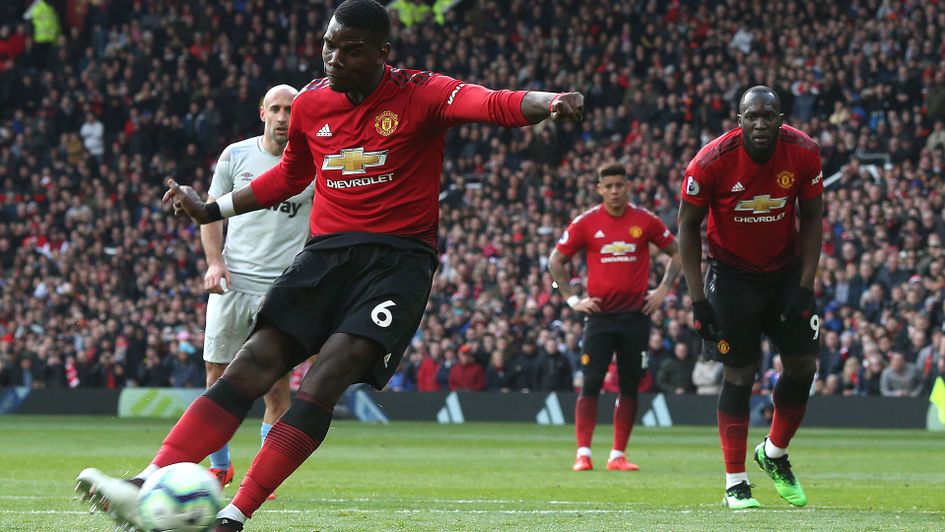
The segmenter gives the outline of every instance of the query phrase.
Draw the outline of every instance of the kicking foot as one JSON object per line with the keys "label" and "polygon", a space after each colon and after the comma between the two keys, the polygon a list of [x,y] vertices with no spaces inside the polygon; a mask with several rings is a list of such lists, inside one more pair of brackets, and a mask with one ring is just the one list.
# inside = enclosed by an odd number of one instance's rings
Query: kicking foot
{"label": "kicking foot", "polygon": [[803,488],[793,473],[787,455],[777,458],[769,458],[764,451],[766,441],[762,441],[754,450],[754,460],[759,466],[774,482],[777,491],[784,500],[797,507],[804,507],[807,503],[807,498]]}
{"label": "kicking foot", "polygon": [[82,502],[87,502],[91,504],[90,512],[103,511],[113,518],[119,530],[141,530],[141,525],[137,507],[137,498],[141,483],[111,477],[94,468],[87,468],[80,473],[77,478],[75,491]]}
{"label": "kicking foot", "polygon": [[739,509],[756,508],[762,506],[756,499],[752,497],[751,486],[746,480],[727,489],[723,498],[723,503],[726,507],[734,509]]}

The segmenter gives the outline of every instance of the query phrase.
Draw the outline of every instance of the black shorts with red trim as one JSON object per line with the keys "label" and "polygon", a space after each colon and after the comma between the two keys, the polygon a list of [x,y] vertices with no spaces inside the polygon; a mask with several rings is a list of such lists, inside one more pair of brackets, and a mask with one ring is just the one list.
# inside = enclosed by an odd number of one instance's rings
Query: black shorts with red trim
{"label": "black shorts with red trim", "polygon": [[712,306],[719,324],[723,339],[715,344],[706,343],[706,350],[725,365],[733,367],[743,367],[760,361],[762,335],[766,335],[783,357],[817,354],[819,349],[820,318],[814,309],[810,318],[785,323],[780,319],[788,300],[799,285],[801,267],[795,266],[779,273],[761,274],[742,271],[712,260],[707,273],[705,286],[708,300]]}
{"label": "black shorts with red trim", "polygon": [[296,257],[292,265],[275,281],[262,302],[259,313],[268,323],[292,336],[304,347],[306,356],[317,353],[333,333],[345,333],[369,338],[379,344],[380,356],[372,369],[359,380],[381,390],[396,369],[405,351],[418,328],[426,306],[438,261],[434,250],[427,244],[411,238],[365,233],[341,233],[313,237]]}

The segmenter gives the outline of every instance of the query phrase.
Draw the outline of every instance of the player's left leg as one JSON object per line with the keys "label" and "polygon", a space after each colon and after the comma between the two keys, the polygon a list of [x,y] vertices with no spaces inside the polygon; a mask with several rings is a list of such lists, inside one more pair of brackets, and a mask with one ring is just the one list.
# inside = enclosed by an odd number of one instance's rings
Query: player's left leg
{"label": "player's left leg", "polygon": [[217,530],[242,530],[242,524],[262,505],[269,495],[319,447],[327,434],[335,405],[348,386],[360,380],[383,355],[381,346],[373,340],[344,333],[335,333],[322,345],[319,358],[303,379],[294,401],[285,413],[273,426],[232,501],[218,516],[227,523],[218,523]]}
{"label": "player's left leg", "polygon": [[788,460],[787,449],[791,440],[799,427],[805,414],[811,387],[816,368],[815,355],[793,356],[782,356],[784,371],[775,386],[773,394],[774,412],[770,431],[767,437],[754,449],[754,459],[761,469],[765,471],[774,482],[779,495],[794,506],[801,507],[807,505],[807,496],[800,482],[795,476]]}
{"label": "player's left leg", "polygon": [[615,402],[613,414],[614,435],[612,448],[607,464],[607,470],[638,470],[639,466],[626,460],[626,450],[636,417],[638,406],[638,389],[642,371],[642,356],[649,336],[650,322],[648,317],[642,314],[634,314],[628,319],[620,320],[618,343],[616,354],[618,381],[620,393]]}
{"label": "player's left leg", "polygon": [[[265,408],[263,419],[260,429],[261,445],[264,445],[266,438],[272,427],[284,414],[288,409],[290,405],[290,392],[289,383],[290,375],[288,374],[273,385],[269,392],[264,396]],[[276,498],[275,491],[268,496],[267,500],[273,500]]]}
{"label": "player's left leg", "polygon": [[804,417],[816,368],[816,359],[819,348],[820,322],[818,314],[814,313],[808,318],[786,323],[781,321],[780,312],[796,282],[796,275],[784,281],[784,286],[774,292],[782,297],[771,297],[774,302],[773,311],[766,321],[765,332],[779,349],[784,369],[775,386],[773,393],[774,412],[769,435],[755,448],[754,457],[757,464],[771,477],[780,496],[793,505],[801,507],[807,505],[807,497],[801,484],[794,474],[787,456],[787,448]]}
{"label": "player's left leg", "polygon": [[150,474],[167,465],[183,462],[198,463],[229,440],[241,423],[255,399],[264,395],[291,367],[306,355],[298,341],[270,325],[263,325],[252,334],[221,378],[191,404],[165,438],[150,465],[131,481],[112,478],[93,468],[84,469],[77,478],[76,490],[82,498],[109,512],[120,526],[139,526],[136,497],[139,488]]}

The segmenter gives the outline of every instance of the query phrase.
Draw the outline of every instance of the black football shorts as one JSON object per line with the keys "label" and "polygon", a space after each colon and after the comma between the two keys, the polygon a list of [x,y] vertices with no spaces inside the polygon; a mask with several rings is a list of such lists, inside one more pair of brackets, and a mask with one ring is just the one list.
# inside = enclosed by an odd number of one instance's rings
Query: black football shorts
{"label": "black football shorts", "polygon": [[760,361],[762,334],[766,335],[782,357],[818,354],[820,335],[820,317],[816,313],[807,319],[784,323],[781,319],[781,315],[792,293],[798,287],[800,278],[800,266],[778,274],[758,275],[738,271],[714,261],[710,265],[706,278],[706,294],[718,320],[723,339],[714,345],[707,345],[707,351],[724,364],[733,367],[743,367]]}
{"label": "black football shorts", "polygon": [[643,365],[642,354],[647,348],[651,324],[649,317],[640,312],[615,314],[592,314],[586,319],[583,337],[583,352],[581,356],[581,368],[585,375],[591,373],[605,375],[615,353],[619,375],[626,375],[641,378]]}
{"label": "black football shorts", "polygon": [[317,353],[328,338],[336,332],[352,334],[372,339],[380,345],[383,355],[361,381],[381,390],[394,372],[419,325],[429,296],[433,277],[438,261],[432,248],[417,240],[392,236],[361,233],[343,233],[312,238],[290,266],[274,283],[264,298],[259,313],[267,322],[298,340],[305,349],[306,356]]}

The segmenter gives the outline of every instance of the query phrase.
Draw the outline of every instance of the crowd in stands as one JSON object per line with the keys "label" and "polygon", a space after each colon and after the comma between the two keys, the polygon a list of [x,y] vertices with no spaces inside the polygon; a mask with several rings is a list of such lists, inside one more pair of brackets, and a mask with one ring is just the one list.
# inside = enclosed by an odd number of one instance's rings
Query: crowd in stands
{"label": "crowd in stands", "polygon": [[[570,390],[579,387],[582,321],[552,288],[546,258],[569,220],[597,203],[595,168],[612,159],[624,163],[631,178],[633,201],[652,210],[674,231],[684,166],[702,145],[733,126],[739,94],[754,84],[768,84],[780,93],[787,122],[810,134],[821,146],[826,180],[823,253],[815,290],[823,318],[817,394],[916,396],[945,368],[945,175],[945,2],[854,0],[833,2],[653,0],[633,2],[463,0],[451,10],[394,27],[392,65],[440,72],[489,87],[584,91],[588,116],[582,124],[544,124],[516,131],[471,124],[454,129],[447,139],[439,245],[441,263],[425,318],[389,390]],[[261,133],[256,103],[268,87],[282,82],[300,86],[321,74],[320,39],[333,3],[281,0],[45,2],[60,16],[55,40],[37,44],[35,22],[22,17],[32,2],[5,2],[0,20],[0,386],[66,387],[203,386],[201,349],[206,298],[201,280],[206,267],[196,225],[165,211],[160,202],[166,175],[206,192],[215,158],[227,143]],[[706,357],[692,326],[690,302],[682,281],[653,318],[643,391],[717,393],[721,366]],[[781,366],[767,343],[757,393],[770,393]],[[573,284],[582,286],[586,270],[580,257],[573,257]],[[651,284],[663,274],[656,263]]]}

